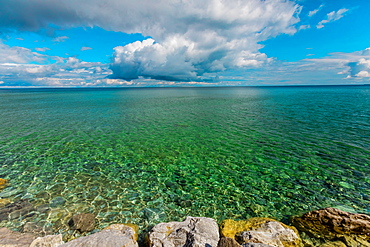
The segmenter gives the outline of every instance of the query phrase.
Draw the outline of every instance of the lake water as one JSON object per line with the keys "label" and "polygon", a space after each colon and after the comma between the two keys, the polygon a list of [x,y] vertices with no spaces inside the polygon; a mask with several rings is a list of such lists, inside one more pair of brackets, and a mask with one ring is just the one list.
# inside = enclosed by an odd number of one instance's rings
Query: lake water
{"label": "lake water", "polygon": [[28,199],[35,207],[51,203],[51,211],[38,210],[32,215],[1,222],[0,225],[19,230],[27,221],[37,222],[54,227],[55,232],[66,233],[68,229],[67,222],[72,215],[78,213],[93,213],[97,215],[98,228],[114,223],[130,222],[138,224],[142,229],[163,221],[182,220],[188,215],[212,217],[219,221],[226,218],[243,219],[255,216],[265,216],[285,221],[291,216],[323,207],[333,206],[352,212],[370,213],[370,86],[329,86],[325,87],[253,87],[197,88],[85,89],[0,89],[0,178],[9,179],[10,185],[0,192],[0,198],[8,198],[13,201]]}

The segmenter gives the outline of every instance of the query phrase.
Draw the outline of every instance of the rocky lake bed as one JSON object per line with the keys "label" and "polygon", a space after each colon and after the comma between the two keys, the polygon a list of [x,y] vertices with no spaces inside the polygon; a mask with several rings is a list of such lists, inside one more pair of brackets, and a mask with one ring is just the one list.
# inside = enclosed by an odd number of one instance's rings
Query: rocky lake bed
{"label": "rocky lake bed", "polygon": [[[255,217],[243,220],[228,219],[218,222],[214,219],[206,217],[196,217],[188,216],[181,222],[164,222],[142,230],[136,225],[125,222],[118,222],[101,229],[97,228],[96,215],[89,213],[78,213],[69,218],[64,224],[68,229],[68,234],[57,234],[52,226],[41,222],[32,222],[27,220],[39,213],[52,210],[57,206],[63,205],[63,198],[57,198],[48,204],[35,207],[28,199],[22,199],[14,202],[6,198],[0,200],[0,222],[20,219],[24,224],[16,231],[5,227],[0,228],[0,247],[7,247],[124,247],[137,247],[141,246],[158,247],[289,247],[304,247],[318,246],[327,247],[351,247],[370,246],[370,215],[346,212],[336,208],[325,208],[313,211],[297,216],[293,216],[285,224],[274,219],[263,217]],[[8,181],[0,178],[0,190],[6,187]]]}

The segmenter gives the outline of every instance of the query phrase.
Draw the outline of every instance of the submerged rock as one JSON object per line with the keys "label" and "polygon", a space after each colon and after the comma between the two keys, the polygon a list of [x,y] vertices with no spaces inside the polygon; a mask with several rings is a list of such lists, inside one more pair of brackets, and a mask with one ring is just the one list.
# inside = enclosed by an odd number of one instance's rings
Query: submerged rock
{"label": "submerged rock", "polygon": [[60,247],[138,247],[137,238],[137,234],[133,228],[127,225],[123,224],[116,224],[109,226],[101,231],[91,235],[85,237],[81,237],[73,240],[64,244],[57,246]]}
{"label": "submerged rock", "polygon": [[370,216],[363,214],[357,214],[345,212],[335,208],[326,208],[309,212],[300,217],[296,217],[292,219],[293,224],[300,230],[308,233],[308,234],[320,239],[328,239],[336,242],[340,241],[347,246],[370,246]]}
{"label": "submerged rock", "polygon": [[30,233],[36,236],[40,237],[53,234],[53,231],[51,226],[47,226],[40,222],[37,223],[33,222],[28,222],[22,227],[21,232],[24,233]]}
{"label": "submerged rock", "polygon": [[288,226],[282,223],[272,219],[266,218],[252,218],[242,221],[226,220],[222,222],[220,227],[222,236],[230,238],[235,239],[244,246],[253,246],[250,244],[263,244],[273,246],[281,247],[300,246],[301,241],[298,232],[294,227]]}
{"label": "submerged rock", "polygon": [[50,201],[50,207],[54,207],[53,208],[64,205],[66,201],[67,200],[62,197],[56,197],[54,198]]}
{"label": "submerged rock", "polygon": [[30,234],[21,233],[13,231],[7,228],[3,227],[4,228],[0,228],[0,246],[3,247],[29,247],[36,237],[34,235]]}
{"label": "submerged rock", "polygon": [[6,187],[8,182],[8,180],[0,178],[0,190]]}
{"label": "submerged rock", "polygon": [[74,215],[68,224],[70,225],[72,229],[76,230],[82,233],[85,232],[89,232],[94,230],[95,226],[95,215],[93,214],[76,214],[78,215]]}
{"label": "submerged rock", "polygon": [[215,220],[210,218],[200,217],[192,217],[188,216],[183,222],[177,222],[161,223],[153,227],[149,233],[149,245],[152,247],[217,247],[219,239],[219,235],[218,226]]}
{"label": "submerged rock", "polygon": [[1,208],[11,203],[11,200],[7,199],[0,199],[0,208]]}
{"label": "submerged rock", "polygon": [[6,220],[19,218],[21,216],[25,216],[30,212],[34,210],[34,208],[32,204],[27,201],[29,200],[20,200],[18,201],[10,204],[0,209],[0,221]]}
{"label": "submerged rock", "polygon": [[34,240],[29,247],[57,247],[64,243],[62,240],[62,235],[60,234],[58,235],[48,235],[44,237],[39,237]]}

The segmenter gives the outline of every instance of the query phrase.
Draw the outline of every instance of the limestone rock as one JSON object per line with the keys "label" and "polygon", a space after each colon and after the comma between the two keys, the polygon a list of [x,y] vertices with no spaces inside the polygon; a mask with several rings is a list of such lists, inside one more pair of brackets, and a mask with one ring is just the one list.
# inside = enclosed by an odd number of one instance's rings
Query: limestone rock
{"label": "limestone rock", "polygon": [[274,221],[269,221],[260,225],[260,227],[254,230],[248,231],[244,231],[240,233],[236,236],[240,243],[260,243],[264,244],[278,247],[291,246],[298,246],[299,241],[299,237],[293,230],[289,228],[285,228],[281,223]]}
{"label": "limestone rock", "polygon": [[133,240],[137,241],[138,239],[138,234],[139,228],[137,225],[133,224],[113,224],[103,229],[104,230],[118,230],[122,232],[122,233],[126,235],[133,236]]}
{"label": "limestone rock", "polygon": [[57,247],[138,247],[138,244],[135,239],[135,230],[128,226],[116,226],[119,224],[114,224],[111,228],[109,227],[101,231],[91,235],[84,237],[78,238],[66,243]]}
{"label": "limestone rock", "polygon": [[6,187],[8,182],[8,180],[0,178],[0,190]]}
{"label": "limestone rock", "polygon": [[29,247],[57,247],[64,243],[62,240],[62,235],[60,234],[58,235],[48,235],[44,237],[39,237],[34,240]]}
{"label": "limestone rock", "polygon": [[227,237],[235,239],[236,237],[239,242],[243,244],[252,243],[258,243],[270,245],[275,246],[279,246],[290,247],[300,246],[301,241],[298,232],[294,227],[288,226],[282,223],[272,219],[266,218],[261,218],[257,217],[241,221],[236,221],[229,219],[222,222],[220,227],[221,235]]}
{"label": "limestone rock", "polygon": [[210,218],[200,217],[192,217],[188,216],[183,222],[177,222],[161,223],[153,227],[149,234],[149,245],[152,247],[217,247],[219,239],[219,235],[218,226],[215,220]]}
{"label": "limestone rock", "polygon": [[3,247],[29,247],[30,245],[36,237],[34,235],[30,234],[26,234],[13,231],[7,228],[3,227],[4,228],[0,228],[0,246]]}
{"label": "limestone rock", "polygon": [[70,225],[72,229],[77,230],[82,233],[85,232],[89,232],[95,229],[95,215],[93,214],[77,214],[76,216],[75,214],[69,222],[69,226]]}
{"label": "limestone rock", "polygon": [[293,224],[300,230],[309,234],[317,238],[343,242],[347,246],[370,246],[370,216],[363,214],[356,214],[342,211],[335,208],[325,208],[318,210],[309,212],[300,217],[296,217],[292,219]]}
{"label": "limestone rock", "polygon": [[30,212],[34,210],[34,208],[32,204],[27,201],[29,200],[20,200],[18,201],[10,204],[0,209],[0,221],[11,219],[15,219],[21,217],[19,216],[24,216],[28,214]]}

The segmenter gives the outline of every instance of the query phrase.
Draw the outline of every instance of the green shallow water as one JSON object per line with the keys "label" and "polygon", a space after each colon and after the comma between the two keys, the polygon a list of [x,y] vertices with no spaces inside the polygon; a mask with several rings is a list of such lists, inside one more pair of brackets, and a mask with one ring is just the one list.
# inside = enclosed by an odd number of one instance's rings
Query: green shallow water
{"label": "green shallow water", "polygon": [[31,217],[21,217],[1,222],[0,225],[18,229],[27,222],[41,222],[46,225],[53,226],[55,231],[68,234],[67,220],[74,214],[90,212],[97,214],[98,228],[114,223],[127,222],[136,223],[143,229],[159,222],[181,220],[187,215],[212,217],[219,221],[226,218],[242,219],[254,216],[265,216],[283,220],[293,215],[324,207],[333,206],[355,212],[370,213],[370,86],[337,87],[199,88],[103,89],[40,89],[0,90],[0,177],[9,179],[12,184],[0,192],[0,197],[13,200],[28,199],[36,206],[52,202],[52,211],[37,212]]}

